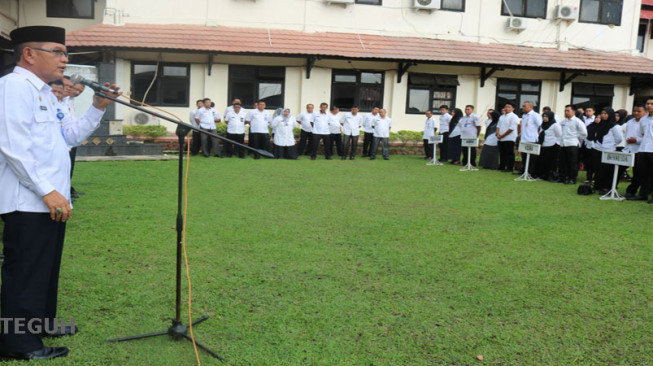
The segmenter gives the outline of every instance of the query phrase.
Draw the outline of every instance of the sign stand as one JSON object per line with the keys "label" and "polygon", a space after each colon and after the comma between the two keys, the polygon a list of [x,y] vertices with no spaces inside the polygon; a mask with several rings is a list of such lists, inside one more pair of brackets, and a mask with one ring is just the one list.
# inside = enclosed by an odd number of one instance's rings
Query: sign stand
{"label": "sign stand", "polygon": [[618,174],[619,170],[619,166],[623,166],[634,167],[634,154],[630,153],[614,152],[608,152],[604,151],[602,154],[602,163],[614,165],[614,172],[611,190],[606,194],[598,198],[601,200],[615,200],[622,201],[626,198],[619,194],[616,188],[619,179]]}
{"label": "sign stand", "polygon": [[540,156],[540,151],[541,145],[536,143],[520,142],[519,146],[518,151],[527,154],[523,175],[515,179],[515,181],[526,181],[530,182],[539,180],[539,179],[532,177],[529,173],[530,159],[531,154]]}
{"label": "sign stand", "polygon": [[463,147],[467,147],[468,151],[468,161],[465,167],[462,168],[458,171],[478,171],[479,169],[475,167],[471,164],[471,148],[473,147],[477,147],[479,142],[479,138],[463,138],[461,141],[461,146]]}
{"label": "sign stand", "polygon": [[426,163],[426,165],[433,166],[440,166],[444,164],[437,160],[436,152],[436,148],[438,144],[442,143],[443,139],[443,135],[433,135],[435,136],[430,136],[429,141],[429,142],[433,144],[433,160]]}

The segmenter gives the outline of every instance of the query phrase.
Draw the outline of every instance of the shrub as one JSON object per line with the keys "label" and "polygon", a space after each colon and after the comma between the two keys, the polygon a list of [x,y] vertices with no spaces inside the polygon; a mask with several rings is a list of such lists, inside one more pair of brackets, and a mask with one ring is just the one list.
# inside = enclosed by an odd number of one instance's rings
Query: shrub
{"label": "shrub", "polygon": [[411,132],[413,131],[401,130],[397,132],[399,139],[401,142],[403,147],[405,147],[410,140],[411,142]]}
{"label": "shrub", "polygon": [[159,125],[154,125],[142,126],[137,125],[137,126],[123,126],[123,132],[127,135],[137,138],[144,137],[146,141],[152,141],[160,137],[167,136],[168,132],[165,126]]}

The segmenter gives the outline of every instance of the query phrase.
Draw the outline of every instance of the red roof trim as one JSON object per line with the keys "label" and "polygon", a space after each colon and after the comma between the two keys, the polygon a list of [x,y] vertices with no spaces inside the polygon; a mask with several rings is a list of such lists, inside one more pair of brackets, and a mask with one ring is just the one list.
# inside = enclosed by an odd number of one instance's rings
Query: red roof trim
{"label": "red roof trim", "polygon": [[642,0],[642,5],[645,6],[653,6],[653,0]]}
{"label": "red roof trim", "polygon": [[[641,10],[640,17],[640,19],[645,19],[649,20],[653,19],[653,10]],[[652,1],[653,3],[653,0],[651,0]]]}

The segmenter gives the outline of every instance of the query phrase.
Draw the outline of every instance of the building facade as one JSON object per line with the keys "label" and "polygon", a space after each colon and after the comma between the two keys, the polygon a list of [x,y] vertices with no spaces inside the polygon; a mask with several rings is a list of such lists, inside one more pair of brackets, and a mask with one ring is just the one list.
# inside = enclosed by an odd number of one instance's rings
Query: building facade
{"label": "building facade", "polygon": [[[633,103],[653,94],[653,57],[650,20],[653,16],[653,0],[215,0],[162,1],[92,0],[0,0],[0,27],[4,35],[17,26],[47,24],[66,27],[72,64],[113,66],[115,72],[99,76],[102,80],[114,80],[134,98],[169,110],[185,119],[196,98],[211,97],[220,112],[236,97],[249,107],[258,99],[266,100],[269,109],[285,106],[299,114],[305,104],[327,102],[347,111],[353,104],[368,112],[373,106],[386,107],[397,129],[421,130],[424,112],[444,104],[457,107],[472,104],[480,114],[509,100],[517,104],[532,100],[538,110],[547,105],[560,114],[567,103],[631,109]],[[134,112],[118,106],[115,117],[131,125]],[[6,52],[2,66],[11,65]]]}

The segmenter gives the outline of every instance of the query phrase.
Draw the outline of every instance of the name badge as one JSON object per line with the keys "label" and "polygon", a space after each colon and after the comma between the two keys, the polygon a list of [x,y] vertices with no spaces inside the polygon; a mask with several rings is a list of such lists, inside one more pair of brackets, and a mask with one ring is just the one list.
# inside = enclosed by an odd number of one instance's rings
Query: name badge
{"label": "name badge", "polygon": [[41,105],[40,108],[40,110],[45,111],[49,110],[48,109],[47,106],[45,106]]}

